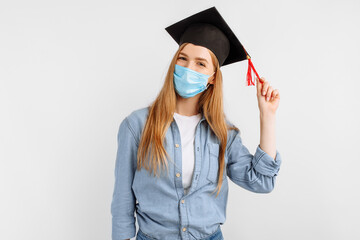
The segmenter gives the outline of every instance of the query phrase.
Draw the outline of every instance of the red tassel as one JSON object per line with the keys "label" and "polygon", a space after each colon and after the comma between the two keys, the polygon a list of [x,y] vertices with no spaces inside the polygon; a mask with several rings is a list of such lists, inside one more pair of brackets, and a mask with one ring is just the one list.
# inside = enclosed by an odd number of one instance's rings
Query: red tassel
{"label": "red tassel", "polygon": [[[250,62],[248,62],[248,66],[247,77],[247,86],[255,85],[253,81],[252,80],[252,75]],[[251,60],[249,59],[248,59],[249,61]]]}
{"label": "red tassel", "polygon": [[260,79],[260,78],[256,70],[255,69],[250,57],[249,58],[249,54],[247,57],[248,61],[248,65],[247,78],[247,86],[255,85],[253,81],[252,80],[252,74],[251,69],[255,73],[258,79]]}

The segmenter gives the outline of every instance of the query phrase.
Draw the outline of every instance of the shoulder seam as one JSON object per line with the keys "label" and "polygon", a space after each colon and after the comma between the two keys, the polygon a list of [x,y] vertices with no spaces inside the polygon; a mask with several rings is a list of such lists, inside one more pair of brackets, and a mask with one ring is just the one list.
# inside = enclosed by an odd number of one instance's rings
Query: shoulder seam
{"label": "shoulder seam", "polygon": [[139,145],[139,144],[135,136],[135,131],[134,130],[131,126],[129,122],[128,117],[125,117],[125,120],[126,124],[130,131],[133,137],[136,144]]}
{"label": "shoulder seam", "polygon": [[236,141],[236,139],[239,135],[240,141],[241,145],[242,144],[242,140],[240,134],[241,133],[236,131],[235,135],[233,139],[227,149],[228,150],[227,154],[229,154],[230,153],[233,146],[234,141]]}

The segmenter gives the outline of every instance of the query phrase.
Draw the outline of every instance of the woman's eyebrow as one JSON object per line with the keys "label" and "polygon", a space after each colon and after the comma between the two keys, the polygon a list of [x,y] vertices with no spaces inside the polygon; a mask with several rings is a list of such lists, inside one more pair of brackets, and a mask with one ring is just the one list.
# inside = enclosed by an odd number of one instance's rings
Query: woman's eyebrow
{"label": "woman's eyebrow", "polygon": [[[208,64],[208,61],[204,58],[197,57],[194,59],[198,60],[202,60],[207,62]],[[179,53],[181,54],[187,57],[188,57],[188,55],[184,53]]]}

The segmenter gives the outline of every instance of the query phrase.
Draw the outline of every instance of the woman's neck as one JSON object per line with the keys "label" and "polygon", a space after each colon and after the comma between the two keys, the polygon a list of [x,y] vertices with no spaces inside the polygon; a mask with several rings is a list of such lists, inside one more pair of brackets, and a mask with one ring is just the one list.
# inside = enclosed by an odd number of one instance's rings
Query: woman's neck
{"label": "woman's neck", "polygon": [[177,99],[175,112],[181,115],[190,116],[195,115],[199,113],[198,104],[200,94],[190,98],[183,98],[179,96],[177,96]]}

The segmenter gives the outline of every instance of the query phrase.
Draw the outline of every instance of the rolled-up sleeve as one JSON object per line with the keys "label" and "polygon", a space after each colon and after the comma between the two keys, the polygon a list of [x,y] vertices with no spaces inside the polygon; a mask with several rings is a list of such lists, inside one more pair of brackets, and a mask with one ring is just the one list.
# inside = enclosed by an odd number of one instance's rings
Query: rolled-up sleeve
{"label": "rolled-up sleeve", "polygon": [[135,236],[136,232],[136,228],[135,223],[136,219],[134,215],[136,200],[132,189],[132,185],[135,169],[136,171],[137,143],[135,137],[127,118],[125,118],[120,124],[117,137],[117,144],[118,146],[117,150],[114,175],[115,173],[115,181],[112,201],[111,205],[112,223],[112,240],[120,240],[129,239]]}
{"label": "rolled-up sleeve", "polygon": [[229,147],[228,152],[227,175],[234,183],[250,191],[258,193],[269,193],[274,189],[276,178],[280,169],[281,161],[281,156],[277,149],[275,160],[268,154],[260,148],[259,144],[254,155],[250,153],[246,146],[242,144],[242,140],[238,131],[234,138],[234,139]]}

